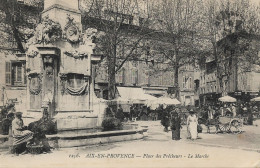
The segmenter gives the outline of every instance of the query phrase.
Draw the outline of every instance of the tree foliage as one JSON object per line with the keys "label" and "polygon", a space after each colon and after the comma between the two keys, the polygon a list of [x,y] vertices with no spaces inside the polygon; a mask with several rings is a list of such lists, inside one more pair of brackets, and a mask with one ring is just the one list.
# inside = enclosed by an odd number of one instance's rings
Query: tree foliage
{"label": "tree foliage", "polygon": [[[32,1],[28,0],[26,0],[22,3],[21,1],[13,0],[1,0],[0,14],[1,26],[1,34],[2,34],[4,38],[11,42],[10,46],[5,46],[6,41],[3,41],[2,47],[3,46],[8,47],[12,47],[17,48],[20,52],[24,53],[25,51],[25,44],[28,40],[29,38],[33,36],[34,29],[39,21],[40,17],[40,12],[43,6],[43,1],[39,0]],[[16,45],[12,46],[12,44],[13,43]]]}
{"label": "tree foliage", "polygon": [[174,84],[176,91],[176,97],[179,98],[180,90],[178,81],[180,68],[187,64],[195,66],[200,58],[205,55],[205,42],[202,41],[197,34],[197,30],[199,29],[200,21],[198,15],[200,15],[200,9],[199,11],[200,1],[182,0],[162,0],[157,2],[153,9],[153,19],[161,21],[159,27],[161,31],[165,32],[169,38],[169,45],[165,45],[164,43],[157,43],[152,44],[156,49],[154,54],[161,54],[169,62],[170,66],[175,73],[174,78]]}
{"label": "tree foliage", "polygon": [[[259,5],[254,4],[247,0],[236,0],[232,1],[226,0],[207,0],[200,6],[203,12],[200,19],[202,24],[201,29],[202,38],[208,39],[210,43],[208,45],[211,50],[211,54],[216,63],[216,67],[218,82],[218,86],[222,94],[227,91],[224,86],[224,78],[229,80],[231,75],[238,72],[243,73],[248,71],[248,68],[252,67],[252,63],[259,59],[256,50],[252,48],[249,50],[249,45],[255,37],[252,36],[258,36],[260,32],[259,33],[260,23],[259,25],[260,14]],[[227,68],[231,66],[233,60],[234,64],[232,65],[240,65],[242,64],[247,66],[242,66],[238,69]]]}
{"label": "tree foliage", "polygon": [[[100,49],[106,57],[108,72],[108,98],[111,99],[115,98],[115,75],[123,66],[128,60],[136,58],[142,54],[142,49],[141,42],[150,35],[153,31],[148,28],[147,25],[149,21],[149,18],[147,14],[147,7],[143,7],[144,4],[142,4],[137,0],[131,0],[127,1],[123,0],[86,0],[81,2],[81,9],[84,14],[84,20],[85,24],[96,28],[104,33],[98,40]],[[135,51],[139,50],[139,52]],[[140,4],[142,7],[141,9]]]}

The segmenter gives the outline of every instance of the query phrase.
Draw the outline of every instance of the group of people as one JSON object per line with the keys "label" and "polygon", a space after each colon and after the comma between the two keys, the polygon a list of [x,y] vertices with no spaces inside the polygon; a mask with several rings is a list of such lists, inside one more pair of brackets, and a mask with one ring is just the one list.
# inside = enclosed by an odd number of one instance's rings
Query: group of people
{"label": "group of people", "polygon": [[[180,109],[178,108],[174,108],[169,114],[171,115],[166,115],[162,118],[161,122],[164,127],[165,127],[165,131],[168,132],[168,127],[170,126],[172,133],[172,139],[175,140],[180,140],[180,132],[182,127],[181,122],[182,124],[182,119],[180,115]],[[190,108],[188,117],[186,118],[187,130],[187,138],[193,140],[197,139],[198,137],[198,119],[196,113],[192,108],[191,110]]]}
{"label": "group of people", "polygon": [[8,132],[10,138],[11,138],[12,142],[11,153],[18,155],[19,154],[23,154],[28,153],[28,147],[33,146],[40,146],[41,150],[41,152],[45,152],[47,153],[51,152],[51,148],[46,137],[46,133],[55,133],[55,124],[49,118],[48,112],[46,108],[42,112],[43,115],[41,119],[37,121],[31,123],[27,126],[25,126],[22,117],[22,112],[15,112],[14,108],[8,112],[6,119],[3,120],[2,125],[2,129],[5,130],[5,135]]}
{"label": "group of people", "polygon": [[253,113],[260,113],[258,112],[258,108],[256,105],[248,103],[227,103],[220,105],[221,104],[209,105],[205,105],[203,109],[201,114],[203,119],[210,120],[218,118],[218,116],[223,116],[227,117],[238,118],[245,117],[248,125],[252,125],[253,123]]}

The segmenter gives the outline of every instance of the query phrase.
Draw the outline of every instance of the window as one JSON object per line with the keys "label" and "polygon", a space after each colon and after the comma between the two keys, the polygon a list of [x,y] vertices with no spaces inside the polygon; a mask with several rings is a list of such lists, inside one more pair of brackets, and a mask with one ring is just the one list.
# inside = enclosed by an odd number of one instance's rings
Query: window
{"label": "window", "polygon": [[139,26],[143,26],[144,22],[144,18],[139,17]]}
{"label": "window", "polygon": [[129,16],[129,24],[133,24],[133,16]]}
{"label": "window", "polygon": [[119,83],[124,83],[124,71],[125,71],[123,67],[117,74],[116,77],[116,82]]}
{"label": "window", "polygon": [[163,72],[160,72],[159,80],[161,81],[159,81],[161,86],[162,85],[164,84],[163,75],[164,77]]}
{"label": "window", "polygon": [[183,89],[185,89],[185,76],[183,76]]}
{"label": "window", "polygon": [[188,78],[189,80],[188,76],[186,79],[185,77],[185,88],[189,89],[189,85],[190,87],[189,82]]}
{"label": "window", "polygon": [[149,70],[145,70],[145,79],[144,83],[147,84],[149,84]]}
{"label": "window", "polygon": [[190,89],[192,89],[192,78],[190,76],[189,80],[190,84],[189,82],[190,86]]}
{"label": "window", "polygon": [[135,67],[133,70],[132,68],[132,75],[131,73],[132,77],[131,75],[132,81],[133,84],[137,84],[138,82],[138,71]]}
{"label": "window", "polygon": [[9,62],[6,62],[5,70],[6,76],[5,75],[6,85],[19,86],[25,86],[27,81],[26,80],[26,68],[25,61],[13,61]]}
{"label": "window", "polygon": [[7,85],[11,85],[11,63],[10,62],[6,62],[6,69],[5,67],[6,71],[5,69],[6,73],[6,83]]}

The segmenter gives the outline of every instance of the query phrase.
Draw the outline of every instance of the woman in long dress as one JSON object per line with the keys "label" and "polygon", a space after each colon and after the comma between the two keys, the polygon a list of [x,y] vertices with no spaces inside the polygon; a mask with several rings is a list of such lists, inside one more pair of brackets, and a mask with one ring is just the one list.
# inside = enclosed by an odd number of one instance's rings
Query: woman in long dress
{"label": "woman in long dress", "polygon": [[197,139],[197,132],[198,134],[197,130],[198,120],[196,116],[194,111],[192,110],[191,109],[190,114],[187,119],[187,124],[188,134],[188,138],[191,138],[193,140]]}
{"label": "woman in long dress", "polygon": [[15,118],[12,122],[12,128],[13,144],[13,148],[15,153],[18,154],[23,152],[26,151],[26,146],[27,142],[29,142],[33,137],[33,133],[30,131],[25,129],[27,128],[24,125],[22,118],[22,113],[20,112],[16,112],[15,114]]}

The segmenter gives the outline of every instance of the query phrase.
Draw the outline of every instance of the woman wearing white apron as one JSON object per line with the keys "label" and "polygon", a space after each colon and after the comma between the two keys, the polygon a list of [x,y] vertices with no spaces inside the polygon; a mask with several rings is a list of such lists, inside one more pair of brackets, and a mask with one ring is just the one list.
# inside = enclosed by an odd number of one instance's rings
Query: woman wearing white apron
{"label": "woman wearing white apron", "polygon": [[196,116],[194,111],[192,110],[190,110],[190,114],[187,119],[187,126],[188,134],[188,138],[191,138],[193,140],[197,139],[197,130],[198,120]]}

